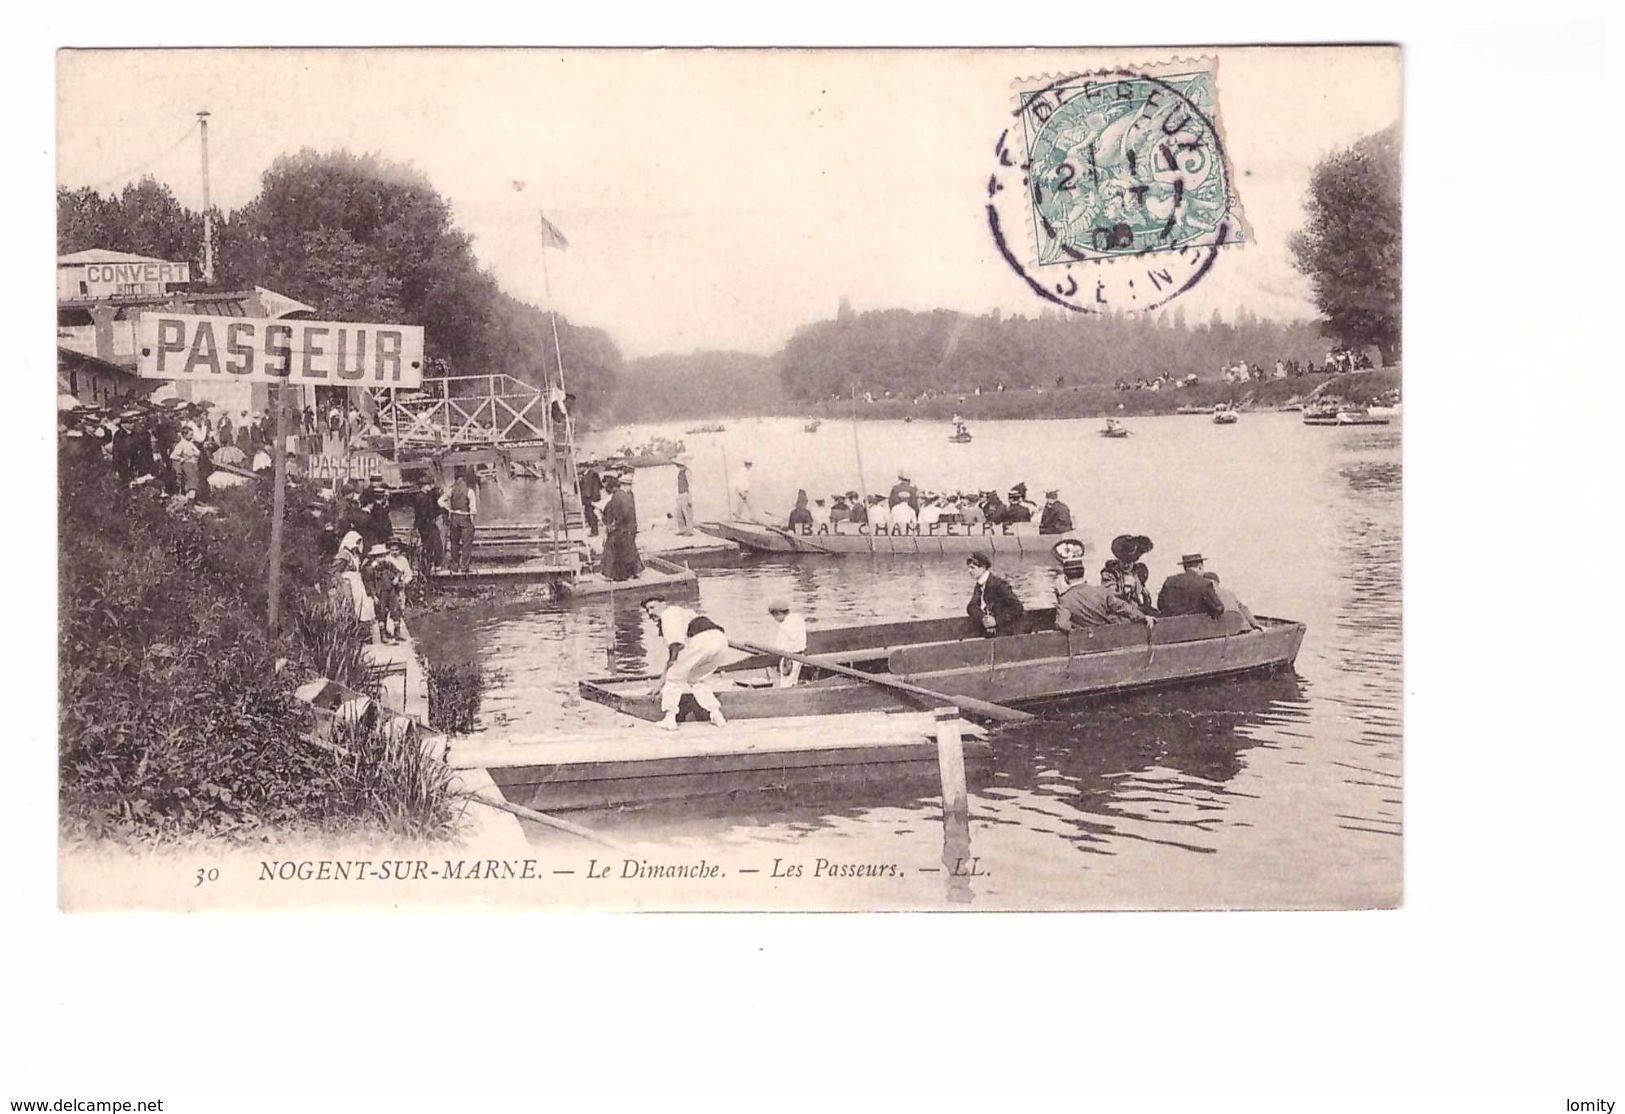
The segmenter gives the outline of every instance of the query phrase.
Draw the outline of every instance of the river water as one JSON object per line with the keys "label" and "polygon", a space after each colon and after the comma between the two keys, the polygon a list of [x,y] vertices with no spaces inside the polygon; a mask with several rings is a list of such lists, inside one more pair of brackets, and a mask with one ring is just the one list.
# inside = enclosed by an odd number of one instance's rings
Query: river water
{"label": "river water", "polygon": [[[970,830],[945,832],[935,786],[878,783],[813,791],[774,791],[570,815],[622,841],[724,862],[897,863],[899,878],[808,885],[768,882],[733,891],[727,904],[814,908],[1338,908],[1396,904],[1401,894],[1401,426],[1305,427],[1296,413],[1247,414],[1233,427],[1186,415],[1131,419],[1129,439],[1099,438],[1099,420],[974,423],[972,444],[950,444],[945,423],[829,422],[813,434],[791,419],[730,420],[725,434],[684,435],[682,425],[609,430],[582,444],[587,453],[662,435],[686,441],[699,519],[722,517],[724,458],[735,476],[750,458],[757,509],[786,514],[799,487],[813,494],[888,487],[901,467],[926,489],[1005,489],[1023,480],[1038,501],[1046,487],[1059,487],[1081,534],[1101,547],[1119,532],[1150,535],[1153,589],[1186,552],[1198,551],[1256,613],[1300,620],[1309,628],[1295,670],[1052,710],[1038,722],[998,730],[991,774],[972,785]],[[577,678],[657,669],[663,648],[635,607],[590,603],[566,609],[529,599],[424,615],[414,628],[431,658],[478,658],[491,680],[481,710],[480,731],[534,736],[602,722],[613,714],[576,696]],[[969,586],[962,560],[752,557],[737,567],[701,570],[701,606],[737,636],[765,639],[773,627],[764,605],[786,593],[817,627],[962,613]],[[1031,604],[1047,600],[1050,568],[1035,561],[999,569]],[[942,868],[968,852],[978,874],[958,878]],[[567,844],[571,837],[533,832],[541,847]]]}

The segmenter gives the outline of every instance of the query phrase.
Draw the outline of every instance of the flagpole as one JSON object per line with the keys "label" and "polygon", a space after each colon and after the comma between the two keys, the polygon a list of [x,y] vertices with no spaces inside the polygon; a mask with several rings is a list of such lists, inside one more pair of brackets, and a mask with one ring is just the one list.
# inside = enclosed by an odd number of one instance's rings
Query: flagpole
{"label": "flagpole", "polygon": [[[541,253],[544,276],[544,290],[549,309],[549,320],[554,344],[561,396],[565,394],[565,377],[561,346],[557,326],[557,308],[552,295],[547,257],[549,246],[544,240]],[[551,405],[551,388],[544,395],[548,435],[548,451],[560,504],[560,516],[564,521],[565,542],[567,547],[572,544],[569,534],[568,513],[556,454]],[[561,405],[565,418],[566,439],[570,442],[567,458],[572,480],[572,488],[580,502],[579,483],[576,473],[573,450],[573,435],[568,407]],[[554,546],[557,554],[557,526],[555,525]]]}

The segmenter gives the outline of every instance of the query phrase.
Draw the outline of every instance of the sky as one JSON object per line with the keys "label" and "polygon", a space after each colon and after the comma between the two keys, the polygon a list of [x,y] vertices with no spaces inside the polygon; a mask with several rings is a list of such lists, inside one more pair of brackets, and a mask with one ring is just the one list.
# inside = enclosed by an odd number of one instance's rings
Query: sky
{"label": "sky", "polygon": [[[772,353],[803,323],[832,316],[843,296],[859,311],[899,307],[1034,315],[1045,307],[997,254],[985,223],[982,195],[1017,80],[1108,65],[1133,67],[1171,61],[1175,51],[1135,50],[760,51],[318,50],[63,51],[58,57],[58,182],[112,192],[147,173],[165,182],[188,207],[203,201],[196,111],[208,109],[211,200],[228,211],[251,200],[274,157],[306,147],[370,152],[418,167],[451,203],[455,219],[506,291],[609,332],[628,357],[705,348]],[[1309,174],[1318,159],[1400,119],[1400,53],[1387,47],[1180,49],[1217,59],[1218,120],[1253,243],[1225,251],[1207,278],[1175,301],[1195,321],[1244,309],[1275,318],[1315,317],[1307,281],[1291,264],[1286,240],[1301,224]],[[569,237],[569,248],[542,259],[539,210]]]}

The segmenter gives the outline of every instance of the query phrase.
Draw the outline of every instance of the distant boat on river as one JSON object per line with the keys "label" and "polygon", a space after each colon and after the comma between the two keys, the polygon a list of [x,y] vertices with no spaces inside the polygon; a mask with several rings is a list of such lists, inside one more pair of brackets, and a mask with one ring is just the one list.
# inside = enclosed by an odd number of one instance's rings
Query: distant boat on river
{"label": "distant boat on river", "polygon": [[1238,423],[1240,414],[1234,409],[1221,405],[1215,407],[1212,413],[1212,421],[1216,424],[1224,425]]}

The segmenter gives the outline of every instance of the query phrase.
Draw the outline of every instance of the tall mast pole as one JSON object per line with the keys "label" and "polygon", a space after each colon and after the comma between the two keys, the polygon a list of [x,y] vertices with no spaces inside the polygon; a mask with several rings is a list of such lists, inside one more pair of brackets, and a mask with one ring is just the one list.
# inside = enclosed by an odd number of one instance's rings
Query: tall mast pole
{"label": "tall mast pole", "polygon": [[210,197],[208,146],[208,118],[211,114],[206,110],[202,110],[197,113],[200,128],[202,185],[203,195],[204,249],[203,276],[205,284],[212,285],[214,280],[213,232],[212,208]]}
{"label": "tall mast pole", "polygon": [[[544,401],[550,460],[560,501],[560,515],[564,522],[565,544],[570,545],[568,514],[555,446],[556,436],[551,407],[551,388],[544,397]],[[558,311],[551,292],[550,277],[547,261],[548,246],[545,242],[542,247],[542,262],[544,274],[544,289],[548,303],[549,320],[553,337],[561,398],[566,393],[562,353],[557,326]],[[567,443],[565,462],[571,476],[571,489],[576,492],[579,501],[579,480],[576,474],[572,429],[568,409],[561,404],[561,409],[565,415],[564,425]],[[550,380],[552,376],[543,376]]]}

